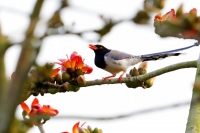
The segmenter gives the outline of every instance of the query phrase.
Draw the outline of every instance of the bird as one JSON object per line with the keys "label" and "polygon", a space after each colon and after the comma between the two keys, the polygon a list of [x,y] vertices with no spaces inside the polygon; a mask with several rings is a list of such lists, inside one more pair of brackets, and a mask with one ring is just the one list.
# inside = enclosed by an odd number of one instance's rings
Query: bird
{"label": "bird", "polygon": [[115,77],[118,73],[122,72],[118,79],[121,83],[122,81],[123,75],[124,75],[129,67],[141,62],[148,61],[156,60],[172,56],[178,56],[183,53],[181,53],[177,52],[180,51],[185,50],[191,48],[195,46],[199,46],[200,43],[198,42],[194,43],[194,44],[187,47],[185,47],[168,51],[161,52],[148,54],[140,55],[134,55],[123,52],[122,51],[114,50],[109,49],[102,45],[96,44],[98,45],[89,44],[88,47],[94,51],[95,55],[94,62],[97,67],[102,69],[112,74],[113,75],[105,77],[104,76],[103,81],[105,81],[110,78]]}

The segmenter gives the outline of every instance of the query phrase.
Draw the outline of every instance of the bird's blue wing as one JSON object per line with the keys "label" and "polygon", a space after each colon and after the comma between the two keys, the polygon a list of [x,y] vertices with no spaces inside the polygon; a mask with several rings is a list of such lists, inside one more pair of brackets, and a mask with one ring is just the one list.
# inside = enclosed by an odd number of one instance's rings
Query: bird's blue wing
{"label": "bird's blue wing", "polygon": [[116,60],[120,60],[123,59],[132,58],[133,56],[133,55],[125,53],[126,52],[121,52],[116,50],[112,50],[108,53],[104,55],[106,56],[104,57],[109,58]]}

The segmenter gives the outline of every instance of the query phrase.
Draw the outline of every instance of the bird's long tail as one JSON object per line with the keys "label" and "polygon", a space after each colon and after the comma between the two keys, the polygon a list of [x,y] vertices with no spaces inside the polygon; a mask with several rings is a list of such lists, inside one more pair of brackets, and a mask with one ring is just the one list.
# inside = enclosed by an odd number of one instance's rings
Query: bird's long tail
{"label": "bird's long tail", "polygon": [[198,42],[194,43],[194,44],[187,47],[177,49],[168,51],[161,52],[149,54],[141,55],[137,57],[144,59],[143,60],[143,61],[156,60],[160,59],[161,58],[165,58],[171,56],[177,56],[181,54],[182,53],[176,53],[176,52],[185,50],[191,48],[195,46],[199,46],[200,44],[200,42]]}

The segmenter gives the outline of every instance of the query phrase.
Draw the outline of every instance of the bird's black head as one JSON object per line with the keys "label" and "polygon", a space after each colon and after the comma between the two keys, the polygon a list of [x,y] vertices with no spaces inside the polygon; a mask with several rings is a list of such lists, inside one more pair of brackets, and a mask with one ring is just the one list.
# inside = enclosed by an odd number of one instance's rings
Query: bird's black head
{"label": "bird's black head", "polygon": [[111,51],[112,50],[108,49],[105,47],[101,45],[95,45],[89,44],[89,48],[93,50],[95,53],[96,54],[101,54],[105,55],[107,53]]}
{"label": "bird's black head", "polygon": [[105,47],[101,45],[95,45],[89,44],[89,48],[93,50],[95,54],[95,60],[94,61],[96,66],[103,69],[106,67],[106,63],[104,59],[105,54],[106,54],[112,50],[108,49]]}

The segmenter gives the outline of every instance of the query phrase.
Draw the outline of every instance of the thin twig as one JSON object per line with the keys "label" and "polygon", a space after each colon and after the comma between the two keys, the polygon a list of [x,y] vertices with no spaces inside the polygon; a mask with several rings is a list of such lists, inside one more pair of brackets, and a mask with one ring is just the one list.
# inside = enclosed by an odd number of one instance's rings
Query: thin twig
{"label": "thin twig", "polygon": [[106,117],[99,117],[83,116],[72,115],[58,116],[53,119],[77,119],[81,120],[79,119],[94,120],[109,120],[120,119],[130,117],[136,116],[148,113],[151,113],[155,111],[162,111],[167,109],[171,109],[183,106],[189,105],[190,103],[190,101],[185,101],[187,102],[178,103],[170,105],[166,105],[158,107],[148,108],[150,109],[145,109],[133,112],[126,114],[116,116]]}
{"label": "thin twig", "polygon": [[39,131],[40,129],[40,133],[45,133],[45,131],[43,127],[43,124],[39,125],[38,126]]}

